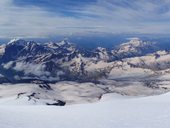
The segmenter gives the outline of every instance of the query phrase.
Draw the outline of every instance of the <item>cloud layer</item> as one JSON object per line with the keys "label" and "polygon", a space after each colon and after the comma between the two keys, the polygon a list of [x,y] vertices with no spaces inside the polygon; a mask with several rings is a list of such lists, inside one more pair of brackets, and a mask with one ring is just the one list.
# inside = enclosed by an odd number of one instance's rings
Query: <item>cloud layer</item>
{"label": "cloud layer", "polygon": [[26,0],[0,0],[0,38],[17,37],[37,37],[39,38],[49,36],[59,35],[80,33],[95,32],[123,33],[169,33],[170,29],[170,0],[127,0],[92,0],[91,2],[88,0],[83,2],[79,0],[75,0],[74,2],[70,0],[63,0],[55,1],[51,2],[50,0],[39,0],[30,2],[26,2]]}

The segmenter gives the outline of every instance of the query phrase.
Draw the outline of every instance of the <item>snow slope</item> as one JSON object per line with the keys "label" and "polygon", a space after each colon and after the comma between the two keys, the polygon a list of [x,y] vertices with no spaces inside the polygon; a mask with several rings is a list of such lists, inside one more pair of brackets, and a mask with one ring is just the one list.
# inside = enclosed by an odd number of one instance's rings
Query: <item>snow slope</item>
{"label": "snow slope", "polygon": [[101,101],[97,103],[89,104],[73,105],[61,107],[43,106],[17,106],[13,105],[13,106],[6,105],[0,106],[0,127],[3,128],[115,128],[169,128],[170,124],[169,120],[170,118],[170,107],[169,109],[170,102],[169,97],[170,99],[170,92],[165,94],[156,96],[144,97],[127,97],[114,94],[110,94],[104,95]]}
{"label": "snow slope", "polygon": [[66,102],[67,105],[70,104],[85,103],[94,102],[98,101],[103,94],[106,93],[102,88],[96,86],[95,84],[91,83],[85,83],[67,82],[58,82],[60,83],[52,84],[6,84],[0,85],[0,106],[1,104],[6,105],[26,105],[24,104],[31,105],[44,105],[47,103],[54,103],[58,100]]}

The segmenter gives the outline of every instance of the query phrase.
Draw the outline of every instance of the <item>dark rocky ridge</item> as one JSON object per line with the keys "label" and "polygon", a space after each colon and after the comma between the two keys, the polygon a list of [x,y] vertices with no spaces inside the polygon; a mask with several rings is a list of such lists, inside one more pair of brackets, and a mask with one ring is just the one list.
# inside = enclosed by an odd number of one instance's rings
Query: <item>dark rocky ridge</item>
{"label": "dark rocky ridge", "polygon": [[138,39],[134,39],[127,43],[121,45],[114,49],[110,50],[103,48],[98,48],[92,51],[84,50],[77,48],[74,44],[70,43],[66,40],[56,43],[50,42],[52,43],[40,44],[33,41],[27,41],[19,39],[11,40],[8,44],[2,46],[0,51],[5,51],[0,54],[0,74],[2,74],[0,81],[2,83],[7,82],[11,82],[15,83],[20,82],[26,83],[34,81],[34,80],[38,80],[46,82],[54,82],[66,80],[84,82],[86,81],[97,82],[99,78],[107,77],[107,75],[114,66],[109,67],[106,69],[102,69],[91,72],[88,72],[85,68],[87,64],[92,63],[94,64],[103,61],[106,63],[117,61],[122,61],[122,59],[135,57],[139,56],[143,56],[156,51],[159,50],[153,43],[148,42],[144,42]]}

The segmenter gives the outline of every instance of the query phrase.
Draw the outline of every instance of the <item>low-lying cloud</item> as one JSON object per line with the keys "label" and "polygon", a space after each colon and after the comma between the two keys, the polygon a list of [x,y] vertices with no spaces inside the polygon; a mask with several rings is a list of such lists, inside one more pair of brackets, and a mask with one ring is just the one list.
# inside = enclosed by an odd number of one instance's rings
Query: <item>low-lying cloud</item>
{"label": "low-lying cloud", "polygon": [[15,66],[15,67],[12,68],[17,71],[22,71],[26,74],[25,75],[33,74],[31,75],[42,76],[46,76],[50,75],[50,73],[46,71],[45,72],[45,68],[46,66],[42,64],[37,64],[27,63],[21,62],[17,62]]}
{"label": "low-lying cloud", "polygon": [[[7,70],[11,69],[16,71],[19,72],[23,72],[24,74],[24,76],[16,75],[13,77],[17,80],[24,79],[31,79],[35,78],[45,80],[51,81],[55,81],[60,80],[60,76],[64,75],[64,72],[62,71],[58,71],[55,76],[52,76],[50,72],[46,71],[46,65],[44,64],[26,63],[28,62],[15,62],[11,61],[5,64],[2,64],[3,68]],[[1,75],[0,73],[0,77],[2,77]]]}

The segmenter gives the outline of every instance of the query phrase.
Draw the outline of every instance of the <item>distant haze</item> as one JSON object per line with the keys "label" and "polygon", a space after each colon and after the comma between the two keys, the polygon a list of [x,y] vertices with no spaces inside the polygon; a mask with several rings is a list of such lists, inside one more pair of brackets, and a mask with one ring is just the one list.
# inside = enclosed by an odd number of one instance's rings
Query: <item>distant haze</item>
{"label": "distant haze", "polygon": [[[157,34],[121,34],[117,34],[99,33],[93,33],[89,34],[76,34],[69,36],[55,36],[47,38],[22,38],[29,41],[35,41],[40,43],[44,43],[52,41],[53,42],[58,42],[62,40],[66,39],[72,43],[76,44],[79,47],[91,49],[93,49],[99,46],[102,47],[104,47],[110,49],[121,43],[123,43],[129,41],[129,39],[134,38],[140,38],[141,40],[148,41],[156,42],[160,47],[164,47],[168,49],[170,49],[170,37],[169,35],[161,34],[157,35]],[[0,39],[0,44],[9,42],[12,38],[9,38],[5,39]]]}

